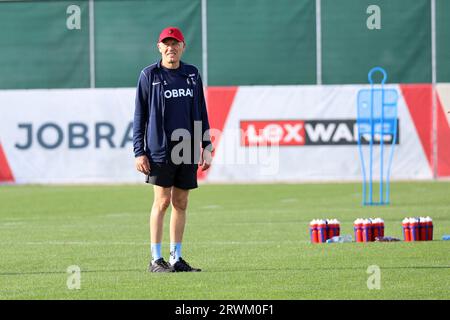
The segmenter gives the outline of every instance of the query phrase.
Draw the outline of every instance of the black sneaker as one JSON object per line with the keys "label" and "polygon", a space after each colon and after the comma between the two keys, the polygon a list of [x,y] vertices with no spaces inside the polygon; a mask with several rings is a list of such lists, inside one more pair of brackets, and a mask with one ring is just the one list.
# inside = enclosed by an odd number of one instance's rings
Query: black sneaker
{"label": "black sneaker", "polygon": [[186,261],[181,258],[179,258],[179,260],[172,265],[173,270],[176,272],[199,272],[202,270],[200,269],[191,267]]}
{"label": "black sneaker", "polygon": [[152,263],[151,261],[148,270],[150,272],[174,272],[174,269],[162,258],[160,258],[156,260]]}

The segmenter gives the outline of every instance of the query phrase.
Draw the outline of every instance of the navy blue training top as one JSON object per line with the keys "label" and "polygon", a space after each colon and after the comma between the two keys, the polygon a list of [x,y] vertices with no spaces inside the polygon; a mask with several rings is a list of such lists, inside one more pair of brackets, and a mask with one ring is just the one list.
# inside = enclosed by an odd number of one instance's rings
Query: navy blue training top
{"label": "navy blue training top", "polygon": [[192,86],[187,82],[191,79],[184,77],[179,68],[177,69],[169,69],[161,67],[164,83],[163,84],[165,101],[164,120],[165,131],[169,141],[171,141],[172,133],[177,129],[185,129],[192,133],[193,133],[192,123],[193,123],[192,117],[193,91]]}
{"label": "navy blue training top", "polygon": [[[200,123],[201,134],[194,135],[190,129],[194,149],[192,154],[196,164],[200,159],[200,146],[205,149],[213,150],[209,131],[210,127],[201,77],[195,66],[181,62],[179,68],[175,73],[185,79],[173,82],[165,77],[167,72],[165,72],[160,61],[146,67],[141,71],[136,89],[135,108],[133,124],[133,148],[135,157],[146,155],[151,162],[167,162],[170,158],[170,135],[173,129],[179,127],[187,129],[195,123],[196,129]],[[168,120],[167,124],[170,128],[166,130],[166,117],[181,116],[179,101],[190,101],[192,95],[190,124],[185,124],[189,117],[182,117]],[[168,106],[172,111],[175,107],[176,113],[165,112]],[[189,104],[184,105],[184,111],[188,112],[186,108]],[[169,83],[174,87],[169,89]]]}

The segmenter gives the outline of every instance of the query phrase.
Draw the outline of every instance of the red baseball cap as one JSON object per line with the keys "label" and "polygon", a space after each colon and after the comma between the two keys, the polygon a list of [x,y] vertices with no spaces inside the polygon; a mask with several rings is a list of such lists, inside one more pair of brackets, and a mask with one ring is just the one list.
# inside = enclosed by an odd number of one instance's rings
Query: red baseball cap
{"label": "red baseball cap", "polygon": [[157,42],[160,42],[167,38],[173,38],[180,42],[184,42],[184,37],[180,29],[179,29],[175,27],[168,27],[164,29],[163,29],[159,36],[159,41]]}

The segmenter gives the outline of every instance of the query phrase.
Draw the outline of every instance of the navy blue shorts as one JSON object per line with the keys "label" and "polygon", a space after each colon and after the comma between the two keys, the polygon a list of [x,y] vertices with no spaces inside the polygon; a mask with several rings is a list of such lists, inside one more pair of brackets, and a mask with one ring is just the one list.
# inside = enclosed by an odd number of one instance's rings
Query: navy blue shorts
{"label": "navy blue shorts", "polygon": [[198,164],[174,164],[170,162],[166,163],[150,163],[150,174],[146,178],[146,182],[151,184],[167,188],[173,186],[178,188],[187,190],[194,189],[198,187],[197,180],[197,174]]}

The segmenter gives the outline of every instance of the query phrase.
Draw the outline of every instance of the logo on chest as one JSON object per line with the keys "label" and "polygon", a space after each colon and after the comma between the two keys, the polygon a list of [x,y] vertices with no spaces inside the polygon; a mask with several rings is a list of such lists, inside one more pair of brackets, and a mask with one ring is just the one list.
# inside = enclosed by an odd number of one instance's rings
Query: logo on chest
{"label": "logo on chest", "polygon": [[165,90],[164,93],[164,97],[167,99],[171,98],[186,97],[193,97],[193,90],[188,88],[186,89],[179,89]]}

